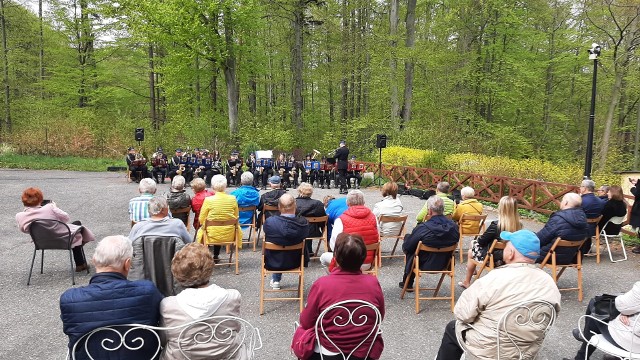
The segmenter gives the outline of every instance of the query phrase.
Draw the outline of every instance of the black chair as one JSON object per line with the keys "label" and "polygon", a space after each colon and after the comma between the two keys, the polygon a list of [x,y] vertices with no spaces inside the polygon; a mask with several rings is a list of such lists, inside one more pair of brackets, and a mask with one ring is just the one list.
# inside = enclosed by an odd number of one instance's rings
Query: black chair
{"label": "black chair", "polygon": [[165,296],[170,296],[175,295],[182,290],[174,279],[171,270],[171,263],[174,256],[185,245],[181,237],[148,235],[137,238],[132,241],[133,251],[133,257],[131,263],[131,268],[127,278],[130,280],[139,280],[144,279],[149,280],[154,283],[160,292]]}
{"label": "black chair", "polygon": [[[69,254],[70,266],[70,270],[72,278],[72,285],[75,285],[75,272],[72,251],[72,246],[73,240],[77,233],[81,231],[83,227],[79,227],[76,231],[72,232],[67,224],[58,220],[48,219],[40,219],[32,222],[29,227],[30,235],[35,246],[32,259],[27,285],[30,285],[30,281],[37,251],[41,249],[41,274],[43,274],[44,250],[67,250]],[[86,258],[83,249],[82,254],[86,264]],[[87,266],[87,274],[89,274],[89,270]]]}

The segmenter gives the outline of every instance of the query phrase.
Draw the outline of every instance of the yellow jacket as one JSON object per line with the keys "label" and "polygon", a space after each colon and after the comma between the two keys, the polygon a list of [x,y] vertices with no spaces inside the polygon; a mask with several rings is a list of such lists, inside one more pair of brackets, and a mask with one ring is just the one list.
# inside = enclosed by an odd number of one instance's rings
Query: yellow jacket
{"label": "yellow jacket", "polygon": [[[202,231],[207,220],[225,220],[238,219],[239,215],[237,202],[234,196],[221,192],[216,192],[214,196],[207,197],[204,201],[200,212],[199,219],[201,226],[197,234],[197,242],[204,243]],[[224,226],[208,227],[205,245],[212,245],[216,243],[232,241],[235,232],[235,239],[239,248],[241,246],[242,236],[242,231],[239,224],[235,226]]]}
{"label": "yellow jacket", "polygon": [[[463,214],[476,215],[482,215],[483,211],[483,205],[475,199],[468,199],[459,203],[455,209],[453,213],[452,219],[457,222],[459,222]],[[462,229],[463,233],[468,234],[473,234],[479,232],[479,221],[465,221],[462,225]]]}

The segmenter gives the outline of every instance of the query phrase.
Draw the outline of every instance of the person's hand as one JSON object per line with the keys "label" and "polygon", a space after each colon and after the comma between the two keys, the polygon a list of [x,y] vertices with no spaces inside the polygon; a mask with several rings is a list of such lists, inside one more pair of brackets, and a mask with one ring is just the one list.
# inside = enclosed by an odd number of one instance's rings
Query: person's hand
{"label": "person's hand", "polygon": [[55,202],[51,201],[50,204],[55,208],[57,208],[57,206]]}
{"label": "person's hand", "polygon": [[634,185],[636,185],[638,180],[639,179],[635,179],[629,178],[629,182]]}
{"label": "person's hand", "polygon": [[619,316],[620,321],[626,326],[630,326],[630,320],[629,316],[628,316],[621,314]]}

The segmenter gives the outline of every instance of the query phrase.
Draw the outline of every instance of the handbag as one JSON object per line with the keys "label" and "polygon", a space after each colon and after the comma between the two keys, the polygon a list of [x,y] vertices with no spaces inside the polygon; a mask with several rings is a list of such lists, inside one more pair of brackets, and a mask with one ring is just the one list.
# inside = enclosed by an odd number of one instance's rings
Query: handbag
{"label": "handbag", "polygon": [[594,297],[590,311],[591,315],[605,322],[609,322],[617,317],[620,313],[617,309],[615,305],[615,301],[616,295],[602,294]]}
{"label": "handbag", "polygon": [[313,355],[316,341],[315,331],[313,328],[309,329],[304,329],[300,326],[298,326],[295,331],[292,341],[291,348],[296,357],[303,360],[309,359]]}

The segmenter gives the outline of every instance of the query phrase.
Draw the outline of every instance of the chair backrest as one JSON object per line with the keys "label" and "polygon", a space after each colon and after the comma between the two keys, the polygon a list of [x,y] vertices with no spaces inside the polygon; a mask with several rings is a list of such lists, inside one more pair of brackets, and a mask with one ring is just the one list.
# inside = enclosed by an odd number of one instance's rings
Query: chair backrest
{"label": "chair backrest", "polygon": [[421,269],[421,271],[448,271],[453,267],[455,263],[454,256],[454,250],[458,247],[458,243],[447,247],[439,248],[431,247],[420,243],[416,249],[415,258],[415,265],[419,264],[419,253],[421,252],[432,253],[431,258],[427,260],[428,270]]}
{"label": "chair backrest", "polygon": [[156,359],[161,350],[161,342],[159,334],[150,326],[134,324],[122,325],[99,327],[84,335],[73,344],[70,353],[71,360],[98,359],[111,358],[115,359],[122,358]]}
{"label": "chair backrest", "polygon": [[304,247],[304,242],[302,242],[298,244],[285,246],[283,245],[278,245],[268,241],[269,240],[265,240],[263,243],[263,250],[267,250],[286,251],[298,251],[303,249]]}
{"label": "chair backrest", "polygon": [[461,217],[459,223],[459,228],[460,234],[463,234],[463,229],[464,229],[463,225],[469,223],[474,223],[474,222],[478,223],[478,232],[484,231],[484,227],[487,216],[486,214],[480,215],[467,213],[463,213]]}
{"label": "chair backrest", "polygon": [[[398,228],[398,232],[395,236],[399,236],[403,236],[408,215],[404,214],[406,215],[395,216],[389,215],[381,215],[379,219],[379,222],[381,226],[385,223],[401,223],[401,225],[399,229]],[[395,237],[393,236],[395,235],[388,235],[382,236],[381,234],[381,237]]]}
{"label": "chair backrest", "polygon": [[594,223],[598,224],[602,217],[602,215],[599,216],[595,218],[587,218],[587,223]]}
{"label": "chair backrest", "polygon": [[238,213],[247,212],[251,211],[251,222],[247,224],[243,224],[246,226],[255,224],[255,218],[257,207],[255,206],[248,206],[246,207],[239,207],[238,211],[240,212]]}
{"label": "chair backrest", "polygon": [[179,209],[175,209],[171,210],[172,215],[173,214],[190,213],[191,209],[191,206],[187,206],[189,207]]}
{"label": "chair backrest", "polygon": [[[382,332],[380,328],[382,318],[380,312],[374,305],[366,301],[360,300],[344,300],[336,303],[323,310],[316,321],[315,328],[315,333],[318,343],[332,346],[328,350],[339,353],[344,360],[348,360],[351,356],[363,346],[367,346],[366,356],[362,357],[367,359],[376,339]],[[334,334],[325,332],[327,324],[332,328],[340,328],[340,339],[332,338]],[[354,335],[345,340],[345,334]],[[346,340],[350,344],[343,344]],[[321,352],[321,359],[324,357]]]}
{"label": "chair backrest", "polygon": [[438,248],[428,246],[422,243],[421,242],[416,250],[416,255],[423,251],[425,252],[438,253],[445,253],[449,252],[450,253],[454,252],[457,247],[457,243],[448,247]]}
{"label": "chair backrest", "polygon": [[605,225],[600,230],[601,234],[606,235],[605,228],[606,230],[607,225],[611,223],[611,224],[620,225],[622,224],[625,218],[625,216],[617,216],[609,219]]}
{"label": "chair backrest", "polygon": [[305,217],[309,223],[310,224],[326,225],[326,224],[328,220],[328,216],[321,216],[317,217]]}
{"label": "chair backrest", "polygon": [[47,249],[58,249],[67,250],[71,248],[73,238],[69,226],[65,223],[57,220],[49,219],[39,219],[30,223],[29,228],[29,232],[35,246],[36,250]]}
{"label": "chair backrest", "polygon": [[207,227],[233,226],[234,230],[232,234],[234,236],[230,236],[228,241],[220,242],[221,243],[227,242],[232,243],[230,242],[235,242],[236,236],[238,229],[237,225],[239,221],[239,217],[234,219],[220,220],[215,220],[207,219],[203,225],[202,224],[203,230],[203,241],[206,245],[207,243],[208,234]]}
{"label": "chair backrest", "polygon": [[[564,248],[567,251],[562,253],[563,256],[569,257],[570,254],[572,259],[579,251],[586,239],[579,241],[572,241],[564,240],[558,237],[541,263],[539,268],[543,268],[548,265],[552,257],[556,255],[556,252]],[[580,256],[576,256],[578,264],[582,261]],[[574,263],[572,262],[568,264],[563,263],[558,265],[570,265]]]}
{"label": "chair backrest", "polygon": [[506,351],[505,359],[516,359],[515,354],[519,354],[517,359],[530,358],[535,358],[536,354],[539,350],[549,329],[553,326],[557,316],[555,305],[543,300],[531,300],[513,306],[502,315],[496,326],[497,342],[497,359],[500,360]]}
{"label": "chair backrest", "polygon": [[171,263],[174,256],[184,245],[183,241],[180,237],[157,236],[144,236],[133,240],[134,255],[131,262],[131,268],[128,277],[131,280],[137,280],[144,279],[149,280],[154,283],[160,292],[165,296],[170,296],[175,295],[181,291],[180,287],[174,280],[171,270]]}

